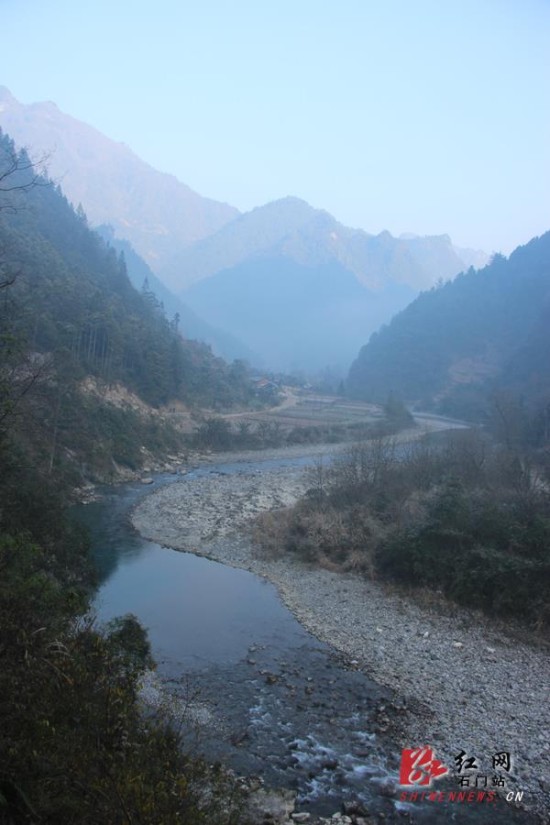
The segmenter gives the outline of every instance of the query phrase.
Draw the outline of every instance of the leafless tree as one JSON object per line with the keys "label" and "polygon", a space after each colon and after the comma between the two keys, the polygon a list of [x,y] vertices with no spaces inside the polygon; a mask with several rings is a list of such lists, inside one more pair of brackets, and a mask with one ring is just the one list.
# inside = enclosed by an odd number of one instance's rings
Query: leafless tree
{"label": "leafless tree", "polygon": [[2,144],[0,148],[0,210],[13,210],[17,208],[13,198],[14,193],[23,193],[41,185],[49,185],[50,181],[48,180],[46,166],[49,156],[45,155],[36,160],[31,159],[26,149],[17,150],[11,141],[8,145]]}

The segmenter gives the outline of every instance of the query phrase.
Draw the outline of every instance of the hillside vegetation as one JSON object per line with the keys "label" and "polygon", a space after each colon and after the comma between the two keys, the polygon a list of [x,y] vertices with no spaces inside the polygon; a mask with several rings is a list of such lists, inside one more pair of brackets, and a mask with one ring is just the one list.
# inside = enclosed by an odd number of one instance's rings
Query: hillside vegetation
{"label": "hillside vegetation", "polygon": [[539,429],[538,442],[529,444],[523,439],[506,445],[476,430],[461,430],[402,446],[387,438],[372,439],[354,445],[330,467],[319,463],[310,476],[311,485],[305,497],[293,508],[260,516],[257,539],[271,554],[294,554],[306,562],[352,572],[362,576],[392,580],[411,590],[427,587],[465,606],[481,609],[489,614],[516,618],[538,628],[550,626],[550,498],[547,492],[550,474],[544,429]]}
{"label": "hillside vegetation", "polygon": [[129,278],[134,287],[140,291],[145,283],[148,288],[162,304],[167,317],[179,316],[179,330],[185,338],[204,342],[211,346],[215,353],[227,360],[243,359],[250,363],[256,363],[258,359],[238,338],[205,322],[178,297],[165,286],[143,259],[135,251],[129,242],[117,237],[112,226],[103,225],[95,229],[109,245],[118,252],[123,254]]}
{"label": "hillside vegetation", "polygon": [[59,191],[36,172],[24,152],[17,152],[8,137],[0,135],[0,612],[0,821],[1,825],[93,823],[242,823],[228,776],[184,755],[181,737],[160,718],[144,715],[137,700],[140,674],[151,662],[146,634],[132,615],[117,620],[100,633],[87,613],[94,578],[85,537],[65,518],[74,483],[106,469],[114,460],[139,466],[142,446],[158,451],[176,447],[180,436],[157,417],[110,404],[82,389],[102,383],[131,391],[145,409],[176,397],[188,400],[221,397],[227,404],[246,395],[246,383],[203,347],[183,342],[149,293],[138,294],[129,283],[123,261],[88,229],[84,216],[75,214]]}
{"label": "hillside vegetation", "polygon": [[486,414],[488,396],[492,390],[509,390],[538,403],[550,396],[550,374],[547,357],[550,332],[550,232],[515,250],[508,259],[498,255],[480,272],[472,269],[451,281],[425,292],[370,339],[360,352],[350,370],[347,385],[348,393],[353,397],[376,401],[385,398],[390,390],[408,402],[460,416],[477,417]]}
{"label": "hillside vegetation", "polygon": [[178,318],[168,321],[155,295],[146,289],[139,292],[130,284],[124,259],[89,229],[83,212],[76,213],[58,190],[44,177],[33,182],[34,171],[25,154],[18,156],[8,137],[1,136],[0,151],[5,170],[17,156],[19,168],[9,176],[9,200],[0,211],[0,275],[5,286],[0,307],[2,325],[1,352],[5,411],[17,407],[16,420],[27,425],[7,428],[5,434],[24,449],[29,449],[36,467],[47,467],[49,472],[66,464],[73,472],[105,474],[111,461],[139,467],[141,447],[150,451],[175,450],[178,436],[160,417],[102,403],[98,395],[83,392],[84,380],[90,376],[104,386],[122,385],[153,409],[178,401],[190,408],[199,404],[220,410],[248,402],[252,396],[246,372],[239,363],[232,366],[213,356],[208,346],[181,338]]}
{"label": "hillside vegetation", "polygon": [[476,421],[484,427],[441,435],[435,440],[424,440],[405,448],[383,440],[359,443],[334,468],[319,468],[308,496],[294,508],[264,527],[262,540],[299,554],[311,561],[357,571],[361,575],[391,579],[409,588],[428,587],[453,600],[498,615],[513,616],[538,627],[550,625],[550,455],[550,232],[516,250],[508,259],[498,255],[482,271],[471,270],[424,293],[369,340],[351,367],[346,389],[349,396],[378,402],[391,393],[410,404]]}

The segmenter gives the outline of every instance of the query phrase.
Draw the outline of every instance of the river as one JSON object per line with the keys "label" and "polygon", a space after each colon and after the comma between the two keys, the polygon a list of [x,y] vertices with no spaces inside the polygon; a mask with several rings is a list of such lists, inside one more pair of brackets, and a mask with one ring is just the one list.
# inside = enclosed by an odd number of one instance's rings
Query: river
{"label": "river", "polygon": [[[186,747],[213,760],[221,759],[239,773],[262,777],[268,785],[296,790],[297,809],[328,816],[341,808],[342,803],[357,800],[369,811],[384,815],[387,821],[400,820],[404,813],[415,822],[448,822],[454,814],[445,806],[402,805],[392,791],[398,777],[400,750],[379,725],[379,717],[393,701],[390,692],[366,677],[356,666],[310,635],[281,602],[274,587],[259,576],[188,553],[175,551],[142,538],[131,526],[129,513],[150,490],[139,483],[102,488],[100,501],[78,507],[78,516],[90,529],[93,553],[101,582],[93,605],[100,623],[129,612],[135,614],[148,631],[161,682],[188,710],[184,722]],[[231,462],[200,467],[188,473],[185,481],[251,471],[249,462]],[[493,814],[480,805],[469,806],[467,822],[494,822]],[[254,472],[268,472],[281,466],[281,461],[254,461]],[[315,462],[314,456],[284,459],[296,467]],[[172,475],[155,476],[155,489],[178,480]],[[515,818],[511,811],[507,822],[527,820]]]}

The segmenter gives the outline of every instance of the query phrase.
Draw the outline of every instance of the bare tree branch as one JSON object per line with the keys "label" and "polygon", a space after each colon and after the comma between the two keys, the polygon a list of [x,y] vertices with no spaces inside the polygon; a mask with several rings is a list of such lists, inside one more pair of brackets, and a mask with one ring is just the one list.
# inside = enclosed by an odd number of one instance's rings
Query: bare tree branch
{"label": "bare tree branch", "polygon": [[52,185],[46,174],[46,164],[50,157],[47,153],[36,160],[31,159],[26,149],[17,151],[11,141],[8,146],[3,141],[0,150],[0,210],[16,211],[17,206],[12,197],[15,193],[24,193],[38,186]]}

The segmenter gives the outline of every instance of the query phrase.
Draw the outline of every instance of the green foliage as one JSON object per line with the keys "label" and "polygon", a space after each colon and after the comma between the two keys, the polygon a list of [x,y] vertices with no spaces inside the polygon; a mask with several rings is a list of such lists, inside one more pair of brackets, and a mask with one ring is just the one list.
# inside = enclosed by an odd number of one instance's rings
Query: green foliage
{"label": "green foliage", "polygon": [[488,266],[479,271],[469,270],[448,283],[423,293],[385,327],[371,337],[351,367],[346,389],[351,396],[382,402],[392,390],[408,402],[416,402],[423,408],[434,407],[448,414],[480,421],[485,414],[487,393],[493,388],[506,389],[522,394],[535,403],[550,392],[550,373],[546,353],[550,344],[549,278],[550,232],[513,251],[509,259],[496,255]]}
{"label": "green foliage", "polygon": [[312,477],[312,487],[297,506],[281,515],[261,517],[258,539],[272,552],[292,552],[307,561],[357,571],[365,575],[390,578],[408,587],[430,587],[463,604],[497,614],[513,616],[540,626],[550,624],[550,498],[543,470],[534,455],[515,453],[474,431],[456,431],[401,448],[389,439],[377,439],[352,446],[331,468],[317,468]]}
{"label": "green foliage", "polygon": [[124,661],[130,665],[139,669],[153,666],[150,644],[146,632],[140,624],[136,616],[132,614],[127,614],[110,621],[107,626],[109,642],[113,645],[114,652],[120,652]]}
{"label": "green foliage", "polygon": [[137,662],[147,656],[147,644],[142,630],[129,618],[118,623],[107,638],[100,635],[84,620],[75,625],[70,619],[74,610],[62,581],[52,579],[42,571],[40,550],[21,539],[3,538],[0,544],[0,562],[4,567],[0,587],[0,693],[1,697],[0,760],[0,822],[89,823],[105,822],[180,823],[227,822],[230,817],[216,810],[215,786],[210,810],[202,811],[200,785],[209,781],[206,767],[184,756],[178,736],[153,719],[144,720],[136,702]]}
{"label": "green foliage", "polygon": [[208,346],[195,341],[185,341],[165,317],[162,306],[147,286],[138,293],[129,282],[124,259],[89,229],[83,210],[74,211],[59,190],[44,178],[36,177],[25,155],[18,155],[10,140],[0,133],[0,176],[6,166],[9,181],[18,187],[0,206],[0,442],[16,443],[27,461],[52,480],[65,476],[65,483],[78,483],[80,476],[108,479],[120,464],[135,470],[142,464],[144,451],[159,454],[180,449],[182,438],[165,418],[106,401],[100,394],[83,390],[84,380],[92,376],[96,386],[106,392],[123,386],[154,408],[182,400],[189,408],[201,403],[219,411],[252,401],[252,392],[245,365],[236,361],[232,366],[213,356]]}
{"label": "green foliage", "polygon": [[[34,179],[32,165],[0,134],[0,182],[16,186],[8,205],[0,199],[0,603],[0,824],[47,823],[54,825],[110,823],[220,823],[232,825],[241,818],[229,797],[230,783],[184,753],[179,736],[159,719],[143,716],[137,698],[139,673],[151,663],[147,636],[132,615],[115,621],[104,635],[86,618],[91,577],[84,536],[66,521],[65,510],[72,485],[92,467],[92,474],[116,461],[138,467],[142,446],[175,449],[179,436],[156,417],[117,407],[81,390],[81,379],[90,374],[105,381],[122,380],[154,405],[176,394],[198,397],[204,376],[212,378],[207,392],[214,393],[220,374],[226,399],[231,396],[230,369],[198,345],[188,348],[170,329],[158,307],[130,287],[123,264],[88,228],[82,210],[77,215],[47,181]],[[2,176],[5,163],[16,162],[8,178]]]}

